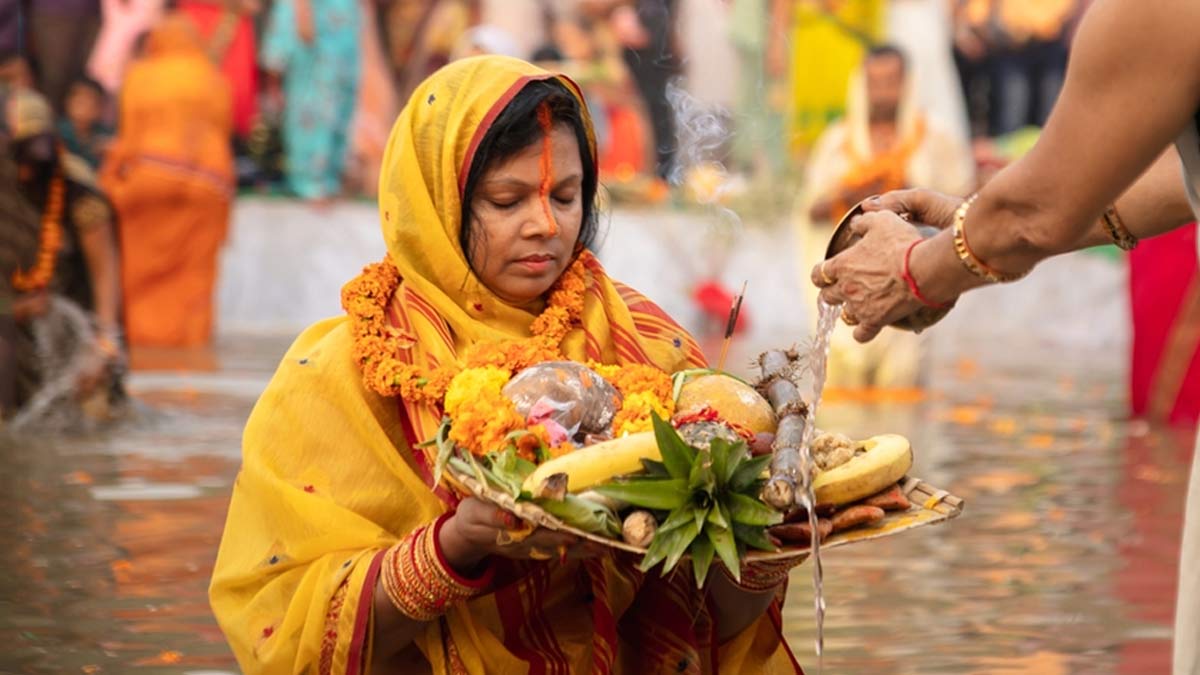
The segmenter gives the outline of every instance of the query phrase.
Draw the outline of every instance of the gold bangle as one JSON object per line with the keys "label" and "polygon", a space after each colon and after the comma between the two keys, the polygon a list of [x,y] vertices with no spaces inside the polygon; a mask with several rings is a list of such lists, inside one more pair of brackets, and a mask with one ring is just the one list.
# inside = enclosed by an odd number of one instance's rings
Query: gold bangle
{"label": "gold bangle", "polygon": [[1108,206],[1103,213],[1101,220],[1103,226],[1115,245],[1125,251],[1131,251],[1138,245],[1139,239],[1128,230],[1118,212],[1115,203]]}
{"label": "gold bangle", "polygon": [[975,194],[960,204],[954,215],[953,231],[955,251],[964,267],[971,273],[992,283],[1004,283],[1018,280],[1025,276],[1028,272],[1017,274],[1006,274],[998,271],[984,263],[971,249],[965,234],[965,221],[970,208],[979,195]]}
{"label": "gold bangle", "polygon": [[468,600],[483,591],[491,582],[493,572],[490,568],[478,579],[464,579],[455,574],[444,561],[438,548],[437,535],[446,516],[432,524],[421,527],[392,547],[385,553],[381,569],[381,582],[386,595],[399,612],[417,621],[431,621],[439,617],[453,605]]}

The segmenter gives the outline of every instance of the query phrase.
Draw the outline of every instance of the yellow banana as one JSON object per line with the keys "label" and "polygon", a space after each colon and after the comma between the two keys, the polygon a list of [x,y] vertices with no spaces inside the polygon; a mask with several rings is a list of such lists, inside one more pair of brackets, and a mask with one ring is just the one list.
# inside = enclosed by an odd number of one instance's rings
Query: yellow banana
{"label": "yellow banana", "polygon": [[545,480],[556,474],[566,474],[568,478],[567,492],[579,493],[619,476],[642,471],[641,459],[662,460],[653,431],[647,431],[628,435],[582,448],[543,463],[523,482],[523,490],[536,494]]}
{"label": "yellow banana", "polygon": [[830,504],[839,505],[851,503],[875,494],[900,480],[912,466],[913,456],[909,441],[900,435],[888,434],[873,437],[861,442],[853,458],[838,466],[818,474],[812,483],[817,504]]}

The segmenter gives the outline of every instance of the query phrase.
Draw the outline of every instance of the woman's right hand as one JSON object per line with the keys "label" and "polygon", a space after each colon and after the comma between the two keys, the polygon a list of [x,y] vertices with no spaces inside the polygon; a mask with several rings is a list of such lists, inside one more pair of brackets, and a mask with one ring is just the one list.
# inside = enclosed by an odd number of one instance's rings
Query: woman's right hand
{"label": "woman's right hand", "polygon": [[917,188],[891,191],[882,195],[870,198],[863,202],[863,210],[867,212],[880,211],[889,211],[899,214],[908,214],[912,222],[928,225],[940,229],[949,228],[953,223],[954,215],[959,206],[965,200],[926,189]]}
{"label": "woman's right hand", "polygon": [[460,574],[469,575],[488,555],[516,559],[576,559],[596,556],[600,548],[571,534],[538,528],[519,541],[512,539],[512,532],[521,528],[523,524],[520,518],[490,503],[473,497],[461,501],[454,515],[446,521],[440,531],[439,544],[447,561]]}

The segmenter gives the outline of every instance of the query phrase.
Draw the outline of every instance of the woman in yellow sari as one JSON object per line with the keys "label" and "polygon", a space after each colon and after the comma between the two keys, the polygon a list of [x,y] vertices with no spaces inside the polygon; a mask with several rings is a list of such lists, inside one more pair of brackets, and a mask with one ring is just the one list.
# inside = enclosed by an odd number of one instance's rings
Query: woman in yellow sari
{"label": "woman in yellow sari", "polygon": [[[746,570],[740,587],[724,574],[711,575],[705,591],[696,591],[689,572],[664,578],[636,571],[637,558],[583,544],[561,533],[537,530],[519,542],[500,545],[515,518],[473,498],[460,500],[433,484],[421,442],[434,436],[444,412],[421,393],[430,380],[404,380],[404,374],[458,361],[468,349],[546,335],[548,325],[565,324],[565,335],[553,346],[564,359],[619,364],[646,363],[671,372],[704,363],[696,342],[645,297],[609,278],[588,248],[595,234],[596,150],[586,109],[574,82],[514,59],[491,56],[455,61],[418,87],[392,130],[380,181],[380,211],[388,258],[345,287],[342,298],[351,316],[317,323],[297,339],[253,412],[244,435],[244,456],[212,582],[211,605],[245,673],[493,673],[800,672],[779,632],[786,570]],[[563,292],[580,299],[572,314],[555,303]],[[561,551],[548,562],[543,551]]]}

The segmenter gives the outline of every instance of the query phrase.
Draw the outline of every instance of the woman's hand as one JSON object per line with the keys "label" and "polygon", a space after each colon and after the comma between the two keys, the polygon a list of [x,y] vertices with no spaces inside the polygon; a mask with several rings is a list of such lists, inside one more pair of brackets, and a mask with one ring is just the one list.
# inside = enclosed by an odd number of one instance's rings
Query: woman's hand
{"label": "woman's hand", "polygon": [[909,246],[921,237],[912,225],[890,211],[878,211],[855,217],[849,226],[863,238],[836,256],[814,267],[811,274],[812,282],[821,289],[820,298],[831,305],[844,305],[843,319],[852,325],[858,324],[853,337],[860,342],[866,342],[874,338],[882,328],[920,308],[921,304],[909,291],[903,276],[904,256]]}
{"label": "woman's hand", "polygon": [[867,212],[889,211],[900,214],[907,214],[912,222],[931,226],[940,229],[946,229],[952,226],[955,212],[964,200],[927,189],[906,189],[889,192],[863,201],[863,210]]}
{"label": "woman's hand", "polygon": [[520,518],[488,502],[473,497],[462,500],[453,516],[447,520],[440,531],[439,544],[448,562],[461,574],[468,575],[486,556],[497,556],[516,559],[574,559],[592,557],[598,553],[598,548],[573,535],[539,528],[520,540],[513,539],[513,531],[524,525]]}

